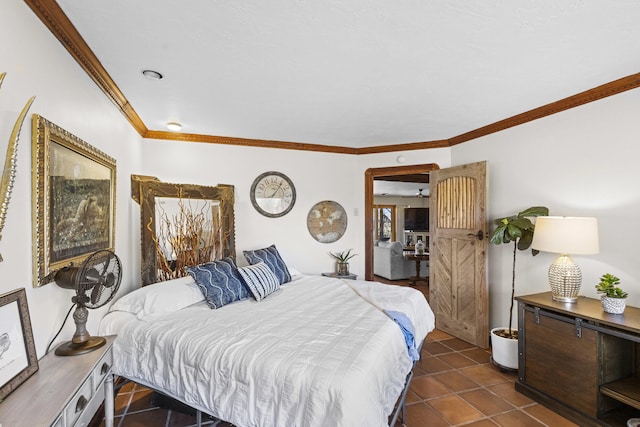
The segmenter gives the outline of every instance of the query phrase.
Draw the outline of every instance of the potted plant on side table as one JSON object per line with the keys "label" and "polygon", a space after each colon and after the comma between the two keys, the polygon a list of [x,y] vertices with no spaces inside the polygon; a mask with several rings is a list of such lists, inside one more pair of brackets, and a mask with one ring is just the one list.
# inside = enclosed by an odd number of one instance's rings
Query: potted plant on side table
{"label": "potted plant on side table", "polygon": [[[527,250],[531,245],[535,226],[530,219],[531,217],[546,216],[550,213],[547,207],[535,206],[520,212],[516,215],[495,219],[496,228],[490,236],[490,242],[497,245],[513,243],[512,279],[511,288],[511,302],[509,312],[509,328],[499,327],[491,330],[492,357],[495,364],[505,370],[518,368],[518,330],[512,328],[513,310],[515,299],[516,261],[517,250]],[[536,255],[538,251],[532,249],[532,255]]]}
{"label": "potted plant on side table", "polygon": [[611,314],[621,314],[625,311],[627,293],[617,286],[620,284],[620,279],[614,275],[607,273],[600,278],[600,282],[595,286],[597,293],[602,294],[601,299],[601,303],[604,311]]}
{"label": "potted plant on side table", "polygon": [[348,250],[340,252],[332,253],[334,252],[329,252],[332,257],[336,259],[336,272],[338,276],[345,276],[349,275],[349,265],[348,261],[352,258],[358,254],[352,253],[353,248]]}

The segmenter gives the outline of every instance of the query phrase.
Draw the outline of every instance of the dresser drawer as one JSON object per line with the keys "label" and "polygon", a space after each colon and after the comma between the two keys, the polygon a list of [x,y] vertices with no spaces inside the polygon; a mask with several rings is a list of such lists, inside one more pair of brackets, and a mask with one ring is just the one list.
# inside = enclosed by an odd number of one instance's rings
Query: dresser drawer
{"label": "dresser drawer", "polygon": [[78,418],[72,426],[75,427],[87,427],[90,423],[100,406],[103,402],[105,397],[104,389],[103,385],[96,390],[94,395],[90,401],[87,405],[84,411],[80,414]]}
{"label": "dresser drawer", "polygon": [[65,427],[64,418],[64,414],[63,414],[58,417],[58,418],[52,425],[52,427]]}
{"label": "dresser drawer", "polygon": [[103,381],[107,374],[111,373],[111,369],[113,362],[113,354],[111,350],[108,350],[105,354],[101,360],[97,364],[94,368],[92,373],[93,381],[93,389],[94,391],[103,386]]}
{"label": "dresser drawer", "polygon": [[87,407],[93,395],[92,381],[89,377],[83,384],[73,397],[65,409],[66,419],[66,426],[73,426],[77,420]]}

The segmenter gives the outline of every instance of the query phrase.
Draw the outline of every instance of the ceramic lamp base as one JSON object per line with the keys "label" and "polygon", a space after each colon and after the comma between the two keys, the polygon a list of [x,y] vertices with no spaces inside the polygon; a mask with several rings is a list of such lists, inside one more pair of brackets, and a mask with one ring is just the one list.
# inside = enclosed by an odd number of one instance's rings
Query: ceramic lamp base
{"label": "ceramic lamp base", "polygon": [[556,301],[568,303],[576,303],[581,286],[582,276],[581,271],[578,265],[574,263],[570,256],[566,254],[561,254],[550,267],[548,273],[548,278],[552,293],[552,299]]}

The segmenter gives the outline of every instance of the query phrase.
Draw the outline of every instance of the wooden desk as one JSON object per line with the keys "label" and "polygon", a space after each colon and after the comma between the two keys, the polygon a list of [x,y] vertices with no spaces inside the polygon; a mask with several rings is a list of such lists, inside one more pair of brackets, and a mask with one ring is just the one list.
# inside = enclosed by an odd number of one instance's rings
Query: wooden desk
{"label": "wooden desk", "polygon": [[416,275],[409,278],[413,285],[415,286],[418,281],[424,281],[428,286],[429,277],[420,277],[421,261],[429,261],[429,253],[425,252],[424,254],[420,255],[413,253],[404,253],[404,258],[408,260],[415,260],[416,264]]}
{"label": "wooden desk", "polygon": [[107,337],[107,344],[90,353],[74,356],[56,356],[53,350],[39,360],[39,370],[4,399],[0,406],[0,423],[3,427],[28,426],[76,427],[87,426],[104,400],[105,411],[105,427],[112,427],[114,419],[114,403],[112,367],[112,346],[115,336]]}

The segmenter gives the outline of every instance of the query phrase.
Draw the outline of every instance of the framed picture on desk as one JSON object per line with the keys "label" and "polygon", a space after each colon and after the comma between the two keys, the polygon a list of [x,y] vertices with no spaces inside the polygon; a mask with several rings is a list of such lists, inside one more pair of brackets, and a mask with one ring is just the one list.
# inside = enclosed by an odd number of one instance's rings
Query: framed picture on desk
{"label": "framed picture on desk", "polygon": [[28,309],[25,289],[22,288],[0,296],[0,402],[29,377],[38,370],[38,363]]}

